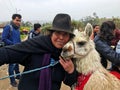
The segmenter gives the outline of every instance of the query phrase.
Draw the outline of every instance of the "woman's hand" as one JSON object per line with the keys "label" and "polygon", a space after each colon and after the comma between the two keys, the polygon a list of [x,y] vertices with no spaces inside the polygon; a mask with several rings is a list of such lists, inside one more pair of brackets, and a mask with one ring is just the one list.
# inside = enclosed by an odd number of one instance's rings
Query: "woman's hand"
{"label": "woman's hand", "polygon": [[59,61],[62,66],[66,72],[70,73],[69,74],[73,73],[74,69],[74,65],[71,59],[67,60],[69,59],[65,60],[64,60],[60,57],[59,56],[60,60]]}

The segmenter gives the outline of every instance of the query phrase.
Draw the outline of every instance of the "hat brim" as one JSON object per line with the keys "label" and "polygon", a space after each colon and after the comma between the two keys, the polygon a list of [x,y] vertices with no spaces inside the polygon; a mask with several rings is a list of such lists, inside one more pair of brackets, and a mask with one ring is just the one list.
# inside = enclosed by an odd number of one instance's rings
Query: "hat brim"
{"label": "hat brim", "polygon": [[73,36],[76,36],[71,32],[73,31],[62,29],[55,28],[51,28],[47,30],[50,31],[60,31],[68,33]]}

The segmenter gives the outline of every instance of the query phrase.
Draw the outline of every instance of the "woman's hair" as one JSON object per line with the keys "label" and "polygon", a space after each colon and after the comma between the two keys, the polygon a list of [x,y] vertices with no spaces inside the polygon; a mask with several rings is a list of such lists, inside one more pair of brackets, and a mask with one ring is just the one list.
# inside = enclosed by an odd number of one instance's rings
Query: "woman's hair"
{"label": "woman's hair", "polygon": [[114,37],[114,34],[113,33],[116,27],[114,22],[112,21],[105,21],[107,22],[103,22],[101,26],[99,34],[100,38],[107,41],[111,41]]}
{"label": "woman's hair", "polygon": [[100,25],[97,24],[93,25],[93,29],[97,26],[98,26]]}

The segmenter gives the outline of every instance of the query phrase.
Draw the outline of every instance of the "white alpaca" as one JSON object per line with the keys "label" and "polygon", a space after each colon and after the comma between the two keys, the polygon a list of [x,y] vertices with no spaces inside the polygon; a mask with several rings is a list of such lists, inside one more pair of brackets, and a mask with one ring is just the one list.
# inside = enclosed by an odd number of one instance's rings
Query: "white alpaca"
{"label": "white alpaca", "polygon": [[[95,46],[93,41],[89,38],[91,34],[93,29],[91,25],[92,24],[87,24],[86,28],[85,26],[85,31],[79,32],[80,31],[75,31],[75,35],[76,35],[74,39],[69,42],[64,46],[61,56],[64,58],[73,58],[73,61],[76,67],[76,70],[81,74],[78,77],[78,81],[74,84],[72,89],[75,90],[120,90],[120,80],[115,77],[115,76],[110,73],[101,65],[100,61],[100,57],[99,53],[95,50]],[[85,78],[89,79],[85,82],[87,83],[83,82],[87,79]],[[80,87],[83,85],[83,88]],[[85,85],[82,84],[85,83]]]}

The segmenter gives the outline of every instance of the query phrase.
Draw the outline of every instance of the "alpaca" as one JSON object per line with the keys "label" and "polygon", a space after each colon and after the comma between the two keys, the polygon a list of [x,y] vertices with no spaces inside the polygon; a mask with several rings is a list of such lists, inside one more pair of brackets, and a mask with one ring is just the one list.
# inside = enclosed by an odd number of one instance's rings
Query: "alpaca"
{"label": "alpaca", "polygon": [[75,65],[76,69],[78,72],[79,73],[77,82],[72,86],[72,90],[120,90],[120,80],[117,78],[103,67],[100,61],[100,56],[98,52],[96,51],[94,41],[89,38],[92,33],[93,27],[92,29],[92,25],[88,23],[85,28],[85,30],[80,32],[80,31],[75,30],[74,34],[76,35],[73,39],[64,46],[61,55],[64,58],[62,59],[72,58]]}

